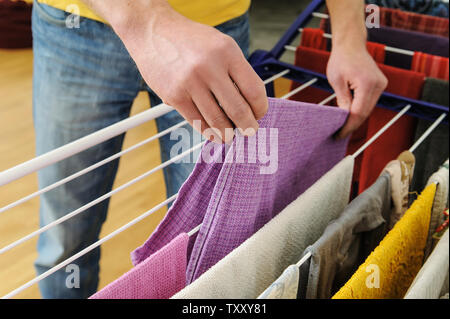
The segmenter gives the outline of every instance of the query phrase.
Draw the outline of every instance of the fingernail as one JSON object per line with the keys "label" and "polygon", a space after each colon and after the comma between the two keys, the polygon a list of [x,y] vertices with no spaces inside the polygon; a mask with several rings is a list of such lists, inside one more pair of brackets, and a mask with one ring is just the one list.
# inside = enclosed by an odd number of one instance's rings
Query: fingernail
{"label": "fingernail", "polygon": [[244,136],[246,136],[250,137],[255,135],[259,127],[257,126],[256,128],[250,127],[244,130],[242,128],[238,128],[239,132]]}

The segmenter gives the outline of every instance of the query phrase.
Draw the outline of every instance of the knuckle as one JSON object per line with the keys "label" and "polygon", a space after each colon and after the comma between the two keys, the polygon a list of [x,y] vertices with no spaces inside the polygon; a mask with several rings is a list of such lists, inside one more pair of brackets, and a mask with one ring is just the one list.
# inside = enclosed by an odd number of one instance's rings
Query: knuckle
{"label": "knuckle", "polygon": [[378,88],[382,90],[383,90],[387,87],[388,83],[388,80],[382,73],[381,76],[379,79],[378,84]]}
{"label": "knuckle", "polygon": [[187,71],[183,74],[185,74],[185,80],[190,80],[188,79],[192,79],[193,75],[194,77],[202,73],[207,67],[206,68],[207,59],[203,57],[204,56],[200,54],[195,58],[190,61],[189,65],[187,65]]}
{"label": "knuckle", "polygon": [[236,46],[235,42],[232,37],[229,36],[224,34],[220,36],[215,45],[213,51],[214,54],[221,55],[232,56],[235,52]]}
{"label": "knuckle", "polygon": [[185,95],[180,92],[180,90],[176,90],[175,88],[166,98],[165,101],[167,101],[167,105],[168,104],[172,106],[177,107],[183,106],[186,102],[186,100]]}
{"label": "knuckle", "polygon": [[227,125],[227,121],[224,115],[220,113],[217,113],[213,115],[212,116],[210,119],[210,126],[213,128],[220,129],[218,130],[225,128]]}
{"label": "knuckle", "polygon": [[353,116],[357,123],[360,123],[364,121],[368,115],[358,112],[358,113],[353,114]]}
{"label": "knuckle", "polygon": [[243,117],[247,108],[247,106],[242,103],[236,103],[238,104],[234,104],[233,107],[230,108],[227,113],[231,119],[236,120],[237,120]]}

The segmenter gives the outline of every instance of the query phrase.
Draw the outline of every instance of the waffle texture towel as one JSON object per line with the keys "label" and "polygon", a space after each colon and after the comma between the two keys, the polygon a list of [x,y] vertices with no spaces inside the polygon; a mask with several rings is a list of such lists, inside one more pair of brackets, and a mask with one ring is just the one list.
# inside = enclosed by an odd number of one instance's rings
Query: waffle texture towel
{"label": "waffle texture towel", "polygon": [[[202,224],[192,249],[187,271],[187,283],[191,282],[253,234],[295,199],[344,157],[346,145],[344,140],[337,141],[332,136],[344,123],[348,113],[342,109],[270,98],[268,113],[259,122],[260,128],[255,136],[248,138],[237,136],[230,147],[209,143],[205,144],[198,162],[191,175],[181,188],[178,197],[159,226],[146,243],[133,254],[133,260],[137,262],[157,250],[179,233],[188,232],[200,224]],[[209,165],[204,159],[212,147],[216,148],[213,159]],[[259,152],[247,152],[256,145]],[[269,155],[273,158],[269,162],[264,159]],[[226,153],[224,163],[219,162]]]}
{"label": "waffle texture towel", "polygon": [[288,266],[298,262],[305,248],[313,243],[319,238],[330,221],[338,217],[348,203],[353,165],[353,157],[346,157],[275,217],[257,232],[192,283],[172,298],[189,298],[256,298],[279,277]]}
{"label": "waffle texture towel", "polygon": [[449,230],[447,229],[435,248],[417,275],[405,296],[405,299],[437,299],[448,292],[449,255]]}
{"label": "waffle texture towel", "polygon": [[431,183],[422,193],[402,218],[386,236],[366,260],[358,269],[351,278],[333,297],[333,299],[394,299],[403,298],[418,272],[422,266],[424,257],[424,250],[427,238],[432,206],[436,189],[436,185]]}
{"label": "waffle texture towel", "polygon": [[157,252],[146,259],[116,280],[105,287],[89,298],[91,299],[167,299],[185,287],[186,256],[189,237],[185,232],[178,236],[167,245]]}
{"label": "waffle texture towel", "polygon": [[311,257],[305,265],[307,270],[301,272],[300,282],[306,282],[299,294],[299,298],[314,299],[329,299],[339,288],[343,286],[357,269],[377,246],[386,234],[392,206],[391,202],[390,175],[384,172],[372,186],[353,200],[338,218],[330,223],[319,240],[305,250],[305,254],[311,252]]}

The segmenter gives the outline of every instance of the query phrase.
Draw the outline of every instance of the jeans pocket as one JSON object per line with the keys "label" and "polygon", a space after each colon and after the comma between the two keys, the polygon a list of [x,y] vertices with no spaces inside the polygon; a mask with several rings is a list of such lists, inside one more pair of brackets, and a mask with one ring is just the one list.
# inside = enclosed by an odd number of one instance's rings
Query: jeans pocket
{"label": "jeans pocket", "polygon": [[[74,13],[70,13],[41,3],[38,1],[34,1],[33,8],[36,12],[38,18],[43,20],[50,24],[56,25],[57,26],[71,28],[70,26],[78,22],[82,24],[83,18],[79,16]],[[68,8],[69,10],[74,8]]]}

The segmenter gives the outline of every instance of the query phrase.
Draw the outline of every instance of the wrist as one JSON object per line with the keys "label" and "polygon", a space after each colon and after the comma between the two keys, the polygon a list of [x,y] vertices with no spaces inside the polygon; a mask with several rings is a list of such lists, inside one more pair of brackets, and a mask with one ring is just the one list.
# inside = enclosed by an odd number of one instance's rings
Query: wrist
{"label": "wrist", "polygon": [[332,39],[332,50],[344,51],[348,52],[351,51],[366,50],[366,44],[367,40],[366,38],[367,36],[365,28],[363,29],[358,29],[354,31],[352,30],[348,32],[340,32],[333,34]]}
{"label": "wrist", "polygon": [[118,10],[109,17],[108,21],[114,30],[124,42],[128,39],[144,32],[150,26],[156,24],[157,19],[162,17],[169,20],[171,15],[175,12],[165,0],[137,0],[133,1],[127,1],[127,4],[122,7],[122,10]]}

